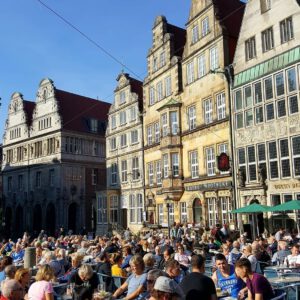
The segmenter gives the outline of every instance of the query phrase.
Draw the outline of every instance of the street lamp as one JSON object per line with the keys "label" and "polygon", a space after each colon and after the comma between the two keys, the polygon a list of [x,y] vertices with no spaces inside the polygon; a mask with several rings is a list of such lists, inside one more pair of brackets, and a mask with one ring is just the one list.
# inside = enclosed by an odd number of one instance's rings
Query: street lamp
{"label": "street lamp", "polygon": [[168,231],[168,235],[170,239],[170,232],[171,228],[170,227],[170,205],[172,200],[171,199],[168,194],[165,199],[167,210],[167,215]]}

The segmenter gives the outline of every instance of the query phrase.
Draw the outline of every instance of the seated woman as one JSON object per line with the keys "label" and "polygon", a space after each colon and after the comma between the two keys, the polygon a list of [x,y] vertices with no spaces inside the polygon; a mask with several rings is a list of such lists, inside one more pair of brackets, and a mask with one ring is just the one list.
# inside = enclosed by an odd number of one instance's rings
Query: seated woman
{"label": "seated woman", "polygon": [[274,298],[274,293],[272,288],[268,280],[262,275],[252,272],[251,263],[247,258],[242,258],[236,262],[235,267],[235,271],[236,275],[240,278],[246,283],[248,291],[248,299],[251,300],[253,299],[258,300],[268,300]]}
{"label": "seated woman", "polygon": [[[78,300],[92,299],[93,298],[93,294],[97,289],[99,282],[99,280],[97,274],[93,272],[92,266],[83,264],[72,276],[69,281],[70,283],[74,283],[73,298],[74,300],[74,298]],[[70,294],[71,290],[67,292]]]}
{"label": "seated woman", "polygon": [[23,292],[23,296],[25,296],[28,291],[30,280],[30,274],[29,269],[25,268],[18,268],[16,272],[14,278],[14,279],[18,281],[22,287]]}
{"label": "seated woman", "polygon": [[115,254],[112,259],[113,259],[113,264],[111,268],[111,272],[112,276],[125,277],[126,277],[126,272],[121,268],[123,260],[122,256],[119,254]]}
{"label": "seated woman", "polygon": [[54,299],[53,292],[53,287],[51,281],[54,277],[54,274],[52,268],[48,265],[44,265],[39,268],[39,269],[35,277],[36,281],[30,287],[28,293],[28,299],[31,300],[52,300]]}
{"label": "seated woman", "polygon": [[119,287],[113,295],[114,298],[117,298],[127,291],[127,295],[124,299],[128,300],[137,299],[142,299],[145,293],[146,289],[146,285],[147,275],[144,271],[144,263],[143,258],[139,255],[135,255],[131,258],[130,263],[132,273],[128,278],[125,283],[122,284],[120,288]]}
{"label": "seated woman", "polygon": [[58,276],[58,280],[61,284],[62,283],[68,282],[73,274],[76,273],[76,272],[80,266],[83,259],[83,257],[82,255],[78,253],[74,253],[71,257],[71,266],[63,276],[59,277]]}
{"label": "seated woman", "polygon": [[190,258],[184,251],[183,245],[179,244],[177,248],[177,251],[174,256],[174,259],[178,261],[181,267],[183,267],[184,270],[187,270],[189,266]]}

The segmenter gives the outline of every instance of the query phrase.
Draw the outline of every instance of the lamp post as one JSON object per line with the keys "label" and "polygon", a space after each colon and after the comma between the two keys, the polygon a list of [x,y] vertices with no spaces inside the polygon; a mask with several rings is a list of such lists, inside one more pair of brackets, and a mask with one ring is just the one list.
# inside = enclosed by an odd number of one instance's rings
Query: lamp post
{"label": "lamp post", "polygon": [[168,231],[168,235],[170,239],[170,229],[171,231],[170,226],[170,205],[171,199],[168,194],[165,199],[166,203],[167,211],[167,217]]}

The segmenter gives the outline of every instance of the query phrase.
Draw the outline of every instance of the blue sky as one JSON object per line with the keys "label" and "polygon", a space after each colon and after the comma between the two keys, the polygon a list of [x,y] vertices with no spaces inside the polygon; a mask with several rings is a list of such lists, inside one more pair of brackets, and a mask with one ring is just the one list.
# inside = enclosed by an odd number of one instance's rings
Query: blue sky
{"label": "blue sky", "polygon": [[[0,109],[0,142],[2,138],[10,98],[14,91],[21,92],[26,100],[35,101],[35,97],[40,80],[45,77],[50,77],[54,82],[57,88],[87,96],[111,102],[113,98],[113,91],[116,85],[115,79],[123,68],[51,13],[36,0],[1,0],[0,14],[0,94],[2,105]],[[188,17],[191,0],[41,0],[60,14],[103,47],[142,78],[146,76],[146,55],[151,45],[152,35],[151,29],[156,16],[164,14],[169,22],[180,27],[184,27]]]}

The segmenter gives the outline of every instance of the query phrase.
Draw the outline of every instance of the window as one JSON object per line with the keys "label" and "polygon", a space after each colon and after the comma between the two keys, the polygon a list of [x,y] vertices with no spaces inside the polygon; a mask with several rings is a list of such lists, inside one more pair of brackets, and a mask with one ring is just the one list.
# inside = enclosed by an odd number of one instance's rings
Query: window
{"label": "window", "polygon": [[276,142],[274,141],[275,142],[270,142],[268,143],[269,159],[269,163],[270,177],[271,179],[275,179],[279,177],[278,166],[278,158]]}
{"label": "window", "polygon": [[208,99],[204,101],[204,114],[205,124],[208,124],[212,122],[213,121],[212,116],[212,99]]}
{"label": "window", "polygon": [[271,202],[272,206],[275,206],[281,204],[280,194],[276,194],[278,195],[271,195]]}
{"label": "window", "polygon": [[256,124],[258,124],[264,122],[264,111],[262,106],[258,106],[260,107],[256,107],[255,110],[255,120]]}
{"label": "window", "polygon": [[137,204],[136,208],[137,216],[137,223],[141,223],[142,222],[143,210],[144,209],[143,206],[143,198],[142,194],[137,194]]}
{"label": "window", "polygon": [[[40,142],[35,142],[34,145],[34,156],[37,157],[41,157],[43,153],[42,152],[42,141],[38,141]],[[73,148],[71,142],[70,144],[70,150],[71,154],[73,152]],[[72,140],[73,142],[73,138],[71,138]]]}
{"label": "window", "polygon": [[235,93],[235,110],[237,111],[243,108],[243,103],[242,94],[241,90],[237,90]]}
{"label": "window", "polygon": [[10,175],[7,179],[7,188],[8,192],[11,192],[12,190],[12,178]]}
{"label": "window", "polygon": [[217,95],[217,112],[218,120],[224,119],[226,116],[226,108],[225,97],[225,93],[222,93]]}
{"label": "window", "polygon": [[262,32],[262,46],[263,52],[266,52],[274,48],[273,28],[271,27]]}
{"label": "window", "polygon": [[150,87],[149,92],[149,105],[153,105],[155,102],[155,91],[153,87]]}
{"label": "window", "polygon": [[157,185],[161,185],[162,183],[162,174],[161,165],[161,161],[156,161],[156,179]]}
{"label": "window", "polygon": [[22,161],[24,157],[23,158],[24,151],[23,146],[19,146],[21,147],[17,147],[17,161]]}
{"label": "window", "polygon": [[93,186],[97,185],[98,181],[98,169],[92,169],[91,179],[92,179],[91,181]]}
{"label": "window", "polygon": [[154,129],[155,139],[155,143],[159,143],[160,141],[160,127],[159,122],[158,122],[154,124]]}
{"label": "window", "polygon": [[259,103],[263,102],[262,101],[262,88],[260,80],[259,82],[255,83],[254,86],[254,99],[256,104]]}
{"label": "window", "polygon": [[115,163],[111,165],[111,184],[117,184],[117,177],[118,167],[116,163]]}
{"label": "window", "polygon": [[121,174],[122,182],[127,182],[127,162],[128,161],[124,160],[122,161],[121,162]]}
{"label": "window", "polygon": [[246,61],[248,61],[256,57],[256,46],[255,37],[252,37],[245,41],[245,49]]}
{"label": "window", "polygon": [[265,13],[267,11],[271,9],[271,0],[260,0],[261,8],[261,13]]}
{"label": "window", "polygon": [[111,151],[116,150],[116,138],[114,137],[110,139],[110,149],[113,150]]}
{"label": "window", "polygon": [[285,99],[280,99],[282,100],[278,100],[277,103],[277,114],[278,118],[283,117],[286,115],[286,112]]}
{"label": "window", "polygon": [[165,51],[164,51],[160,53],[160,67],[162,67],[166,65],[166,55]]}
{"label": "window", "polygon": [[129,200],[130,216],[130,222],[132,223],[136,223],[136,209],[135,196],[132,194],[130,194],[129,196]]}
{"label": "window", "polygon": [[158,82],[156,87],[157,91],[157,100],[159,101],[163,99],[164,98],[163,91],[163,85],[161,81],[159,82]]}
{"label": "window", "polygon": [[120,94],[120,99],[119,97],[120,100],[119,102],[121,106],[123,104],[126,102],[126,92],[125,91],[121,91]]}
{"label": "window", "polygon": [[280,31],[281,43],[285,43],[294,38],[293,22],[292,17],[290,17],[280,22]]}
{"label": "window", "polygon": [[157,57],[153,57],[153,72],[157,71],[158,70],[158,66]]}
{"label": "window", "polygon": [[219,200],[221,205],[221,209],[222,215],[221,214],[222,220],[222,224],[226,224],[230,223],[233,219],[233,218],[232,214],[228,213],[232,210],[231,199],[228,197],[221,197],[217,200]]}
{"label": "window", "polygon": [[165,96],[167,97],[171,95],[172,94],[171,83],[171,76],[169,76],[165,78]]}
{"label": "window", "polygon": [[36,185],[35,183],[36,187],[36,188],[40,188],[41,186],[41,171],[37,171],[39,172],[36,172]]}
{"label": "window", "polygon": [[164,220],[163,205],[164,204],[158,204],[158,221],[160,225],[162,225]]}
{"label": "window", "polygon": [[167,115],[165,112],[162,116],[162,135],[163,137],[167,136],[169,132],[168,131],[168,124]]}
{"label": "window", "polygon": [[265,92],[265,99],[268,100],[273,99],[273,86],[272,77],[269,77],[264,80]]}
{"label": "window", "polygon": [[251,86],[248,86],[244,88],[245,102],[245,107],[251,107],[253,103],[252,98],[252,91]]}
{"label": "window", "polygon": [[138,142],[138,130],[135,130],[131,131],[131,144],[139,143]]}
{"label": "window", "polygon": [[53,187],[54,185],[55,172],[54,169],[50,169],[52,170],[49,170],[49,186]]}
{"label": "window", "polygon": [[122,134],[120,138],[121,138],[121,147],[126,147],[127,145],[127,134]]}
{"label": "window", "polygon": [[98,132],[98,120],[94,119],[90,119],[90,130],[93,132]]}
{"label": "window", "polygon": [[7,159],[6,157],[7,163],[9,163],[13,162],[13,149],[9,149],[9,151],[8,149],[6,153],[7,155]]}
{"label": "window", "polygon": [[256,181],[257,179],[256,161],[255,148],[254,146],[249,146],[247,149],[248,159],[249,177],[249,181]]}
{"label": "window", "polygon": [[116,116],[114,115],[112,116],[111,117],[111,128],[112,130],[116,128]]}
{"label": "window", "polygon": [[206,55],[202,54],[198,57],[198,78],[199,78],[203,77],[206,73],[206,65],[205,56]]}
{"label": "window", "polygon": [[120,125],[122,125],[126,124],[126,111],[121,111],[119,114],[120,121]]}
{"label": "window", "polygon": [[180,202],[180,222],[182,223],[186,223],[187,221],[187,203],[185,202]]}
{"label": "window", "polygon": [[168,173],[169,169],[168,160],[168,154],[164,154],[163,157],[163,174],[164,178],[168,178],[169,174]]}
{"label": "window", "polygon": [[110,199],[110,223],[118,223],[118,217],[119,205],[118,196],[111,196]]}
{"label": "window", "polygon": [[134,157],[133,159],[132,157],[132,179],[134,180],[138,180],[140,175],[139,170],[139,161],[138,157]]}
{"label": "window", "polygon": [[105,223],[107,223],[107,197],[102,196],[98,196],[97,203],[98,208],[97,221],[98,224]]}
{"label": "window", "polygon": [[136,119],[136,114],[137,116],[136,111],[136,107],[134,106],[133,105],[130,109],[130,119],[131,121],[135,121]]}
{"label": "window", "polygon": [[262,172],[264,173],[260,175],[263,175],[267,176],[266,156],[266,153],[265,144],[258,144],[257,147],[258,165],[260,172]]}
{"label": "window", "polygon": [[202,37],[206,36],[209,32],[209,18],[207,17],[203,19],[202,22]]}
{"label": "window", "polygon": [[218,51],[217,47],[213,47],[215,48],[210,49],[210,70],[214,70],[218,68],[219,66]]}
{"label": "window", "polygon": [[300,176],[300,136],[297,136],[292,138],[292,147],[293,163],[294,175],[296,176]]}
{"label": "window", "polygon": [[297,113],[299,111],[298,104],[298,96],[296,95],[294,96],[292,96],[288,98],[289,109],[289,113],[292,114]]}
{"label": "window", "polygon": [[278,74],[276,74],[275,78],[276,90],[276,94],[277,96],[281,96],[284,95],[285,92],[284,87],[284,77],[282,72]]}
{"label": "window", "polygon": [[215,152],[213,147],[211,147],[206,149],[206,160],[207,174],[208,176],[212,176],[215,175]]}
{"label": "window", "polygon": [[253,124],[253,110],[251,109],[249,109],[245,111],[245,123],[246,127],[252,126]]}
{"label": "window", "polygon": [[24,175],[18,175],[18,190],[21,191],[22,191],[24,187],[23,176]]}
{"label": "window", "polygon": [[187,84],[189,84],[193,82],[194,80],[194,62],[192,61],[188,63],[187,66]]}
{"label": "window", "polygon": [[178,153],[173,153],[171,154],[172,168],[172,173],[173,177],[178,177],[179,175],[179,157]]}
{"label": "window", "polygon": [[174,203],[170,203],[169,206],[169,222],[170,224],[174,224],[175,219],[174,218]]}
{"label": "window", "polygon": [[297,78],[295,68],[290,68],[292,69],[287,70],[287,75],[288,87],[288,91],[289,93],[295,91],[296,91],[297,87]]}
{"label": "window", "polygon": [[266,106],[266,119],[267,121],[275,119],[274,118],[274,104],[272,103],[268,104]]}
{"label": "window", "polygon": [[152,145],[152,125],[151,125],[147,127],[147,139],[148,145]]}
{"label": "window", "polygon": [[244,148],[240,148],[239,150],[238,148],[238,161],[239,169],[246,177],[247,172],[246,171],[246,153]]}
{"label": "window", "polygon": [[196,107],[194,106],[192,106],[188,108],[188,120],[189,130],[192,130],[196,128]]}
{"label": "window", "polygon": [[196,151],[191,151],[190,154],[190,164],[191,176],[194,180],[194,178],[198,178],[199,174],[198,157],[198,152]]}
{"label": "window", "polygon": [[172,111],[171,113],[170,111],[170,115],[171,131],[172,135],[177,135],[179,132],[178,120],[178,116],[177,112]]}
{"label": "window", "polygon": [[209,198],[207,199],[208,207],[208,220],[209,226],[215,226],[218,222],[218,208],[216,198]]}
{"label": "window", "polygon": [[280,149],[281,167],[281,172],[282,178],[290,177],[291,176],[290,165],[289,152],[289,148],[288,139],[284,139],[279,141]]}
{"label": "window", "polygon": [[152,162],[148,164],[148,178],[149,186],[153,186],[154,182],[154,175],[153,164]]}
{"label": "window", "polygon": [[198,25],[194,25],[196,26],[193,26],[192,31],[192,44],[196,43],[199,39],[199,30]]}
{"label": "window", "polygon": [[236,128],[239,129],[244,127],[244,124],[243,113],[239,113],[237,114],[236,115]]}

